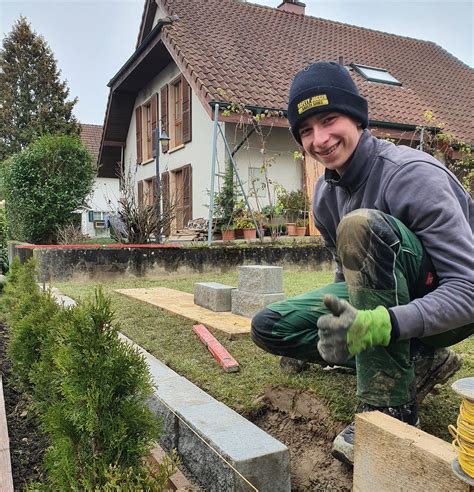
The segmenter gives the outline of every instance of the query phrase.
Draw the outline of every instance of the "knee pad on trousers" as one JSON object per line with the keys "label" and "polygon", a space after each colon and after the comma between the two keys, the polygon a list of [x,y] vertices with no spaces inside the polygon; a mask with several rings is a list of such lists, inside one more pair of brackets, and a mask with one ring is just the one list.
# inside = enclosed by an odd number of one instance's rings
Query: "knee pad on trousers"
{"label": "knee pad on trousers", "polygon": [[361,269],[368,252],[374,241],[382,243],[389,247],[391,247],[399,243],[399,237],[394,227],[387,219],[384,213],[374,209],[358,209],[348,214],[342,218],[336,232],[336,237],[337,253],[343,267],[348,269],[357,271]]}

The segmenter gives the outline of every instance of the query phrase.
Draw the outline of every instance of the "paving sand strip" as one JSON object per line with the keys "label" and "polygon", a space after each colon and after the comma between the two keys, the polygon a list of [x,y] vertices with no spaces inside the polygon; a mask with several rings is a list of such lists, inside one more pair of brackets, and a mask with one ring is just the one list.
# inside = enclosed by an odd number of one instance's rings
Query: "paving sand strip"
{"label": "paving sand strip", "polygon": [[188,293],[172,289],[161,287],[155,288],[119,289],[114,291],[133,299],[148,303],[196,322],[204,324],[208,328],[216,329],[229,335],[245,335],[250,333],[251,319],[228,312],[215,312],[194,304],[194,295]]}

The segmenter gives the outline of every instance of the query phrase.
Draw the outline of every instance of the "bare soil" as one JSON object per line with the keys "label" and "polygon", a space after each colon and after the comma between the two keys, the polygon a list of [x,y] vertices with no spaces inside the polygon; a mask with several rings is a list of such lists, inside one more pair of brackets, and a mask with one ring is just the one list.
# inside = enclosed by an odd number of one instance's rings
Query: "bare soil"
{"label": "bare soil", "polygon": [[30,402],[24,395],[15,388],[11,372],[11,366],[6,357],[6,348],[8,341],[8,334],[4,325],[0,323],[0,372],[2,378],[8,429],[14,486],[15,490],[24,489],[30,480],[40,480],[44,477],[41,468],[45,450],[47,446],[47,442],[43,434],[39,431],[37,422],[28,408]]}
{"label": "bare soil", "polygon": [[268,388],[262,398],[267,406],[265,411],[251,419],[255,424],[286,445],[290,452],[292,491],[352,491],[352,470],[335,459],[331,455],[332,440],[344,427],[343,423],[334,423],[326,406],[314,393],[293,389],[279,385]]}

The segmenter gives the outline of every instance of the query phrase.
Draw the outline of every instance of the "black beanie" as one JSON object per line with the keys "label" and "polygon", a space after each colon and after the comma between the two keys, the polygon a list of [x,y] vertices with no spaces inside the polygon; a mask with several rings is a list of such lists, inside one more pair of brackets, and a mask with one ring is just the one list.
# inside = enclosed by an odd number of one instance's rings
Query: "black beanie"
{"label": "black beanie", "polygon": [[308,117],[322,112],[335,111],[348,115],[361,122],[363,129],[368,127],[368,105],[366,100],[361,96],[354,82],[344,66],[334,62],[318,62],[305,67],[297,73],[292,83],[289,94],[288,115],[291,130],[296,141],[301,144],[298,128],[302,121]]}

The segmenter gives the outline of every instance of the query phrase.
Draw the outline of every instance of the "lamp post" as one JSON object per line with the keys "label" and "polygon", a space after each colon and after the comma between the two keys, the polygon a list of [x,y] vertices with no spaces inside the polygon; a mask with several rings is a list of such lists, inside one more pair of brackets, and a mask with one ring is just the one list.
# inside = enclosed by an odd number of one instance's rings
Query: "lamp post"
{"label": "lamp post", "polygon": [[162,237],[161,204],[161,190],[160,167],[159,163],[160,151],[160,147],[163,142],[168,142],[170,139],[164,130],[160,130],[159,125],[158,125],[155,130],[154,134],[155,138],[154,156],[155,158],[155,171],[156,175],[155,180],[155,201],[157,224],[157,229],[155,232],[155,240],[157,243],[161,243]]}

